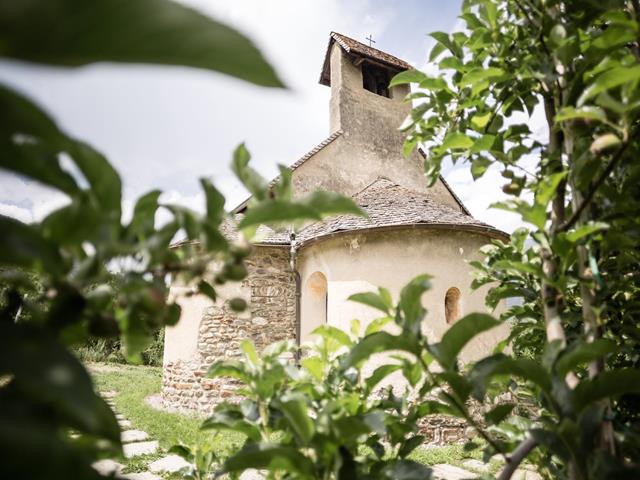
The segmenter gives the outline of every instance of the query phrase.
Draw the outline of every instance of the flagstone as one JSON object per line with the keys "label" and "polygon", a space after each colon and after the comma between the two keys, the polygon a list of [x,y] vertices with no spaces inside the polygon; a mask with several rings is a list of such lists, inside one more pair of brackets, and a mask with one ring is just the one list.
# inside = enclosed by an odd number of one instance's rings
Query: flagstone
{"label": "flagstone", "polygon": [[145,442],[140,442],[124,444],[123,447],[123,451],[126,458],[130,458],[141,455],[147,454],[151,454],[156,452],[159,446],[157,441],[147,441]]}
{"label": "flagstone", "polygon": [[108,475],[118,474],[124,467],[124,465],[111,459],[103,459],[93,463],[92,466],[97,472],[104,476],[110,476]]}
{"label": "flagstone", "polygon": [[462,462],[464,466],[464,467],[482,472],[488,472],[490,468],[490,465],[483,462],[479,460],[474,459],[470,459]]}
{"label": "flagstone", "polygon": [[433,480],[470,480],[478,478],[475,473],[465,470],[461,468],[446,464],[440,464],[431,466],[433,473]]}
{"label": "flagstone", "polygon": [[139,430],[128,430],[121,432],[121,439],[122,443],[126,443],[139,442],[147,440],[149,436],[146,432]]}
{"label": "flagstone", "polygon": [[150,472],[140,472],[138,473],[131,473],[117,476],[117,479],[124,480],[161,480],[163,478]]}
{"label": "flagstone", "polygon": [[178,455],[173,454],[162,458],[154,462],[149,465],[149,470],[152,472],[161,472],[174,473],[179,471],[185,468],[190,466],[191,464],[182,457]]}

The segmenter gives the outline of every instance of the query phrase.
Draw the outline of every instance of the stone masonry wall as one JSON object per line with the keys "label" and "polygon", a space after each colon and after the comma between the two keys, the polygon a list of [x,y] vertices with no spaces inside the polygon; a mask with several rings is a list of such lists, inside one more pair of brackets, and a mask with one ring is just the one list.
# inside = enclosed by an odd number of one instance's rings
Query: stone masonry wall
{"label": "stone masonry wall", "polygon": [[208,367],[216,360],[233,358],[241,355],[239,345],[242,340],[247,339],[253,341],[258,351],[275,341],[296,338],[295,313],[295,278],[289,267],[288,249],[273,247],[257,247],[247,261],[248,276],[243,280],[243,287],[248,287],[250,294],[250,315],[233,312],[226,304],[209,306],[204,313],[200,324],[196,356],[192,360],[172,362],[166,365],[163,372],[162,401],[164,407],[171,410],[187,410],[210,413],[216,404],[224,400],[234,400],[236,383],[229,379],[209,379],[206,375]]}

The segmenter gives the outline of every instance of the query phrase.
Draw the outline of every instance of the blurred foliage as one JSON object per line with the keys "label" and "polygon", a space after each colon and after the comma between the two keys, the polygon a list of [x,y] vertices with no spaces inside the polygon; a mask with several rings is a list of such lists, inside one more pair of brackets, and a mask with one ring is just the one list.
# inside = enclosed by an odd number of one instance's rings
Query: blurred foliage
{"label": "blurred foliage", "polygon": [[[490,283],[489,307],[516,295],[524,299],[499,320],[485,314],[471,314],[457,321],[438,342],[424,336],[422,326],[426,313],[420,297],[430,286],[426,274],[409,282],[395,303],[386,289],[354,295],[351,299],[381,311],[381,317],[363,331],[357,323],[350,334],[327,326],[318,330],[322,342],[295,367],[293,346],[279,343],[259,353],[243,342],[244,362],[215,362],[209,375],[233,377],[243,384],[241,404],[220,404],[202,428],[237,431],[247,437],[243,448],[224,459],[204,445],[176,449],[196,463],[193,478],[221,471],[236,474],[248,468],[266,468],[272,478],[429,478],[429,470],[406,457],[422,440],[417,423],[429,414],[445,414],[464,419],[487,444],[486,456],[500,452],[508,461],[499,478],[506,480],[526,457],[549,479],[638,478],[640,451],[637,400],[640,390],[638,309],[639,195],[640,31],[638,1],[466,0],[462,8],[465,31],[431,34],[437,42],[429,57],[441,72],[437,77],[413,70],[399,74],[391,84],[414,83],[420,87],[408,97],[417,104],[402,127],[407,133],[406,154],[419,144],[426,147],[425,173],[435,183],[445,159],[467,163],[475,179],[491,168],[501,169],[509,199],[498,206],[519,214],[528,227],[514,234],[509,244],[495,243],[477,267],[476,287]],[[179,321],[180,305],[167,296],[169,281],[178,279],[191,290],[217,300],[217,285],[245,278],[251,238],[259,225],[289,226],[339,213],[362,214],[350,200],[323,191],[292,199],[290,172],[282,166],[278,183],[272,187],[249,166],[250,155],[242,144],[235,152],[231,167],[253,196],[247,212],[238,222],[224,211],[224,199],[207,178],[200,181],[206,198],[206,214],[160,202],[160,191],[151,191],[137,200],[131,220],[122,223],[120,178],[105,157],[85,143],[68,135],[36,104],[7,87],[0,87],[0,167],[65,192],[70,202],[33,225],[0,216],[0,376],[0,450],[4,455],[0,473],[8,478],[98,478],[90,462],[119,449],[118,424],[105,402],[95,393],[89,375],[68,349],[92,338],[120,338],[128,359],[138,360],[158,329]],[[72,0],[10,2],[0,0],[0,54],[11,58],[68,66],[107,61],[166,63],[218,70],[264,85],[280,85],[273,71],[246,38],[185,7],[162,0],[99,0],[90,4]],[[513,324],[512,336],[493,353],[473,364],[461,366],[458,353],[477,335],[504,322]],[[376,386],[394,372],[404,378],[407,390],[400,395],[388,389],[375,396]],[[548,129],[544,139],[530,130],[529,119],[536,108],[543,110]],[[387,352],[386,360],[370,375],[363,374],[363,365],[374,355]],[[239,240],[231,241],[219,231],[225,221],[240,231]],[[170,221],[159,226],[154,219],[159,208],[170,212]],[[247,308],[244,299],[229,300],[236,310]],[[471,412],[472,405],[481,405],[481,418]],[[188,241],[170,244],[181,233]]]}
{"label": "blurred foliage", "polygon": [[[405,149],[408,153],[419,144],[426,147],[425,171],[433,183],[446,160],[467,165],[474,179],[482,177],[490,167],[501,171],[508,199],[495,206],[519,214],[526,226],[513,233],[510,244],[495,243],[485,250],[485,261],[473,263],[478,272],[473,286],[491,285],[486,304],[492,308],[505,298],[520,297],[522,301],[501,316],[513,326],[507,343],[519,361],[535,361],[547,374],[566,373],[567,379],[552,380],[553,395],[566,392],[555,407],[543,397],[538,400],[539,417],[535,422],[519,425],[512,433],[524,440],[516,454],[517,461],[528,455],[540,456],[552,478],[636,478],[640,453],[640,398],[606,383],[611,379],[622,379],[638,370],[640,355],[638,257],[640,250],[639,180],[640,50],[640,4],[634,0],[609,0],[603,1],[469,0],[464,2],[461,17],[467,28],[451,34],[432,32],[436,44],[429,56],[437,75],[411,71],[398,75],[391,83],[416,83],[419,88],[410,96],[417,103],[402,129],[408,133]],[[601,400],[581,414],[569,405],[583,395],[591,396],[598,390]],[[533,114],[546,121],[546,133],[531,131]]]}
{"label": "blurred foliage", "polygon": [[[43,109],[13,89],[0,84],[0,168],[29,178],[65,194],[69,202],[37,222],[28,224],[0,215],[0,442],[2,478],[100,478],[90,465],[95,459],[116,454],[120,449],[120,433],[115,417],[103,399],[95,393],[90,377],[69,349],[92,342],[120,342],[122,351],[129,361],[139,361],[164,326],[176,324],[180,317],[180,305],[167,296],[170,280],[180,278],[193,294],[200,293],[217,299],[216,284],[241,279],[246,271],[243,262],[250,249],[242,234],[237,242],[230,242],[218,229],[223,221],[234,222],[224,209],[224,198],[207,178],[200,179],[206,201],[205,215],[180,206],[160,202],[161,191],[150,191],[136,200],[131,220],[122,222],[122,180],[106,158],[88,144],[65,133]],[[0,53],[2,57],[70,68],[98,62],[148,63],[187,66],[222,72],[261,85],[279,87],[283,84],[255,46],[242,34],[192,9],[167,0],[28,0],[22,1],[0,0]],[[269,202],[287,202],[288,209],[302,209],[316,217],[345,210],[357,211],[353,203],[331,196],[326,208],[311,199],[304,206],[291,201],[285,178],[269,198],[265,190],[256,198]],[[242,145],[236,152],[235,171],[242,180],[256,177],[248,165],[249,154]],[[158,226],[155,215],[163,208],[171,219]],[[188,241],[172,246],[175,237],[184,236]],[[239,310],[245,307],[241,299],[231,300]],[[223,265],[220,272],[211,272],[210,265]],[[258,187],[245,181],[254,193]]]}

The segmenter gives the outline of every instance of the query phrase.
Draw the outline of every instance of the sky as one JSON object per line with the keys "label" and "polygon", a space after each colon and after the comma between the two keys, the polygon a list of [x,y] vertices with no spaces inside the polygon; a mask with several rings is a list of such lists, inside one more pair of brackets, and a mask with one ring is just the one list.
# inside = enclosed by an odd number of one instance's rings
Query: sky
{"label": "sky", "polygon": [[[0,61],[0,82],[11,85],[43,106],[67,133],[88,142],[107,156],[122,176],[124,188],[124,212],[130,212],[136,197],[154,188],[164,190],[162,199],[202,210],[204,204],[198,181],[199,177],[209,177],[227,197],[227,208],[232,208],[247,196],[229,170],[231,151],[241,142],[245,142],[253,155],[252,165],[268,179],[276,176],[278,162],[288,166],[329,135],[329,88],[317,84],[330,32],[336,31],[361,41],[372,34],[376,47],[399,57],[420,68],[427,68],[426,60],[433,41],[427,34],[434,31],[449,32],[463,28],[459,19],[460,1],[422,0],[315,0],[311,1],[289,0],[182,0],[187,4],[238,29],[255,42],[289,88],[285,90],[263,88],[220,74],[178,67],[107,64],[97,64],[74,69],[43,67],[18,62]],[[504,182],[497,169],[491,169],[481,181],[473,182],[466,166],[445,168],[444,176],[475,217],[509,232],[520,225],[515,215],[489,208],[490,204],[504,197],[500,189]],[[65,203],[65,197],[53,190],[0,170],[0,214],[10,215],[27,222],[38,220]]]}

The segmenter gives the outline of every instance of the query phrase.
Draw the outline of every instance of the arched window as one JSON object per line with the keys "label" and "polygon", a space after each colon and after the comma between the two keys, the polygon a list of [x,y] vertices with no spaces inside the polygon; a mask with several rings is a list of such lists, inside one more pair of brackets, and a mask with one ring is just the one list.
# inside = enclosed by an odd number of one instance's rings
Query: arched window
{"label": "arched window", "polygon": [[445,297],[445,316],[447,324],[451,324],[458,320],[460,316],[460,291],[457,287],[452,287],[447,290]]}
{"label": "arched window", "polygon": [[314,272],[308,279],[306,283],[306,291],[309,301],[309,323],[311,328],[310,331],[318,327],[327,323],[328,286],[326,276],[320,272]]}

